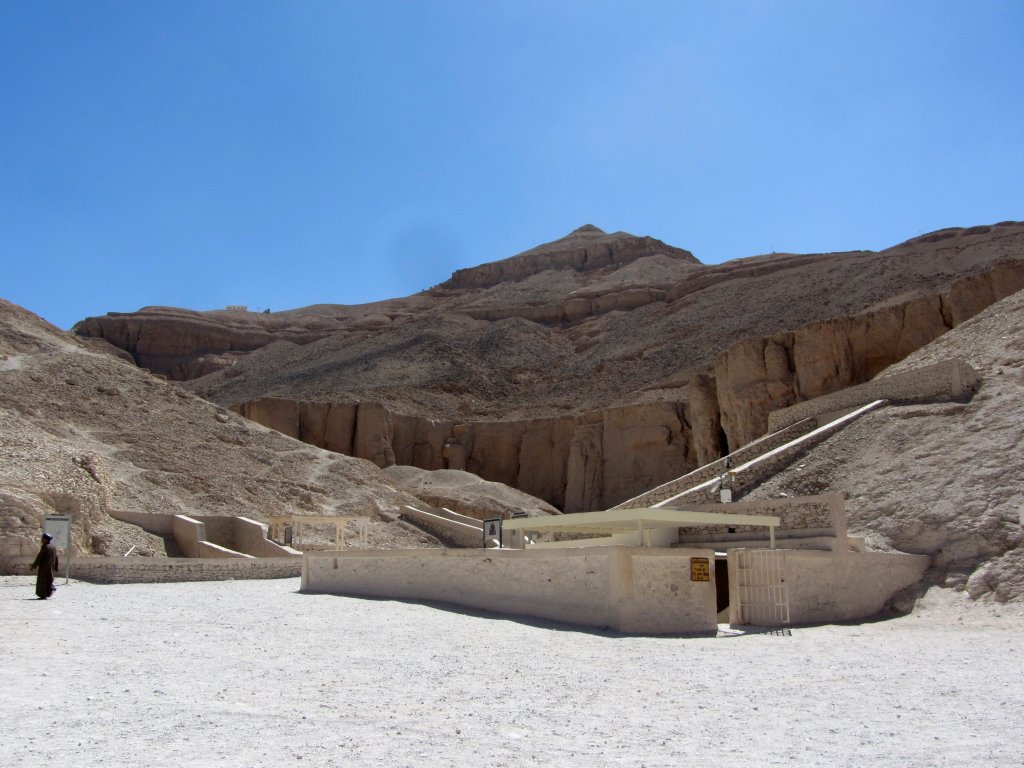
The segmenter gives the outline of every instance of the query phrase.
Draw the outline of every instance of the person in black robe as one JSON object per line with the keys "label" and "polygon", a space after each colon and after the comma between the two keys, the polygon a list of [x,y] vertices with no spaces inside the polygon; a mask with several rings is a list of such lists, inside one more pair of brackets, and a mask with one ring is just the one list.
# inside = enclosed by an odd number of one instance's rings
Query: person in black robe
{"label": "person in black robe", "polygon": [[42,544],[39,552],[31,566],[33,570],[38,568],[35,592],[39,599],[47,599],[55,592],[54,577],[58,569],[58,559],[57,548],[52,542],[52,536],[44,533],[42,537]]}

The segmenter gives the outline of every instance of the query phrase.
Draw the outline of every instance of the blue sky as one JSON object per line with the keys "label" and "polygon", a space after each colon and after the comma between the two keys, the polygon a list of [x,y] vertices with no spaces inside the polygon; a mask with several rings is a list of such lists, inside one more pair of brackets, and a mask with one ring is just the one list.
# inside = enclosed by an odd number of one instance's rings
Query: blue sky
{"label": "blue sky", "polygon": [[209,309],[235,304],[279,310],[317,303],[359,303],[410,294],[447,279],[453,270],[513,255],[585,224],[660,238],[710,263],[768,252],[879,249],[932,229],[1024,219],[1024,2],[618,2],[534,1],[300,2],[60,2],[0,0],[0,295],[65,328],[86,316],[157,304]]}

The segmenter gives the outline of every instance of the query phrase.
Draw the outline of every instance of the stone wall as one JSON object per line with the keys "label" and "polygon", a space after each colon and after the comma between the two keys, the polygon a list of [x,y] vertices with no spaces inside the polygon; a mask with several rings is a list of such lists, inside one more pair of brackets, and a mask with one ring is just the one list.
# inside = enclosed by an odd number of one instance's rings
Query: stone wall
{"label": "stone wall", "polygon": [[[97,583],[143,583],[286,578],[299,577],[303,562],[297,557],[251,558],[154,558],[130,557],[79,557],[71,560],[71,579]],[[6,559],[0,566],[4,573],[30,574],[31,558]],[[63,579],[66,563],[62,560],[60,576]]]}
{"label": "stone wall", "polygon": [[[842,553],[784,550],[783,576],[789,604],[790,624],[795,625],[859,620],[879,614],[895,593],[920,581],[930,561],[926,556],[889,553]],[[729,552],[730,623],[739,624],[738,603],[739,577],[735,553],[734,549]]]}
{"label": "stone wall", "polygon": [[714,552],[706,549],[650,549],[612,546],[554,550],[433,550],[317,552],[304,554],[302,590],[365,597],[435,601],[505,614],[532,617],[592,627],[649,634],[677,634],[716,631],[717,625],[714,568],[710,568],[710,581],[691,581],[690,564],[692,556],[714,561]]}
{"label": "stone wall", "polygon": [[402,517],[412,522],[419,528],[424,529],[450,546],[469,548],[483,548],[483,526],[481,521],[441,509],[431,508],[422,510],[406,505],[399,511]]}
{"label": "stone wall", "polygon": [[[715,567],[709,567],[709,581],[691,580],[692,558],[703,558],[713,565],[714,551],[706,548],[669,549],[616,546],[597,546],[551,550],[511,550],[349,551],[305,553],[301,591],[379,598],[421,600],[452,604],[503,614],[525,616],[611,630],[649,634],[711,633],[717,630]],[[777,550],[783,561],[791,624],[858,620],[877,614],[895,592],[919,581],[930,559],[925,556]],[[730,620],[738,624],[738,560],[735,549],[729,551]]]}
{"label": "stone wall", "polygon": [[257,521],[235,516],[203,516],[165,515],[114,510],[109,514],[116,519],[136,525],[151,533],[163,536],[172,536],[185,557],[195,558],[208,557],[234,557],[243,556],[264,557],[297,556],[299,551],[276,544],[268,539],[268,526]]}
{"label": "stone wall", "polygon": [[198,558],[202,556],[200,552],[200,542],[207,540],[205,527],[202,522],[183,515],[175,515],[172,519],[172,530],[175,541],[186,558]]}
{"label": "stone wall", "polygon": [[770,431],[782,429],[798,421],[856,407],[878,399],[883,399],[893,402],[908,402],[940,398],[949,399],[962,398],[977,388],[981,377],[971,366],[961,360],[948,360],[901,373],[878,377],[866,383],[848,388],[772,412],[768,419],[768,427]]}

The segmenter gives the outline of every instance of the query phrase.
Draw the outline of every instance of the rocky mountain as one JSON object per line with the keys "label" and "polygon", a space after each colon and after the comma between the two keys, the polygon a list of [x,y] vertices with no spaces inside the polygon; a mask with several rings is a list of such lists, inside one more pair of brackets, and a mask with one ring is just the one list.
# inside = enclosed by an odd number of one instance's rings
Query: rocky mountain
{"label": "rocky mountain", "polygon": [[1024,223],[1004,222],[996,225],[941,230],[878,252],[763,255],[706,267],[687,252],[648,237],[605,233],[593,226],[508,259],[457,272],[449,281],[414,296],[359,306],[322,305],[272,314],[156,308],[83,320],[73,329],[80,336],[129,354],[139,365],[176,380],[203,397],[305,442],[386,465],[463,470],[521,489],[566,511],[605,508],[721,455],[764,433],[769,411],[869,379],[1004,296],[1024,288]]}
{"label": "rocky mountain", "polygon": [[934,578],[978,596],[1012,601],[1024,596],[1021,391],[1024,380],[1024,223],[1007,223],[927,234],[878,253],[769,254],[712,266],[655,239],[583,227],[564,238],[499,262],[457,272],[449,281],[414,296],[360,306],[323,305],[270,314],[154,308],[84,320],[68,335],[18,307],[0,301],[0,525],[0,559],[33,552],[39,517],[51,512],[76,512],[76,544],[82,552],[162,554],[166,543],[108,516],[110,510],[239,515],[262,519],[280,513],[373,516],[372,546],[429,546],[437,542],[396,522],[394,514],[405,503],[445,506],[473,516],[525,509],[540,513],[606,508],[763,435],[771,411],[879,377],[949,358],[966,360],[981,374],[981,389],[961,402],[897,404],[866,414],[753,491],[753,495],[846,493],[851,532],[875,547],[930,554]]}

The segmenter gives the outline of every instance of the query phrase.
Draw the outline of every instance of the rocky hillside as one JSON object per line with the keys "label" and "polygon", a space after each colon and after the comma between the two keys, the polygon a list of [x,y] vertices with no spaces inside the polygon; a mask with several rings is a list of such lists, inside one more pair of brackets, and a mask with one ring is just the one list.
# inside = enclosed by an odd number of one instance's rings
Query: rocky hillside
{"label": "rocky hillside", "polygon": [[763,433],[769,411],[868,379],[1024,285],[1024,223],[1003,223],[927,234],[883,251],[798,255],[774,253],[706,267],[685,251],[649,238],[583,227],[564,238],[503,261],[459,271],[446,283],[414,296],[363,306],[320,305],[282,313],[199,312],[160,308],[83,320],[75,333],[130,354],[139,365],[178,380],[201,396],[306,442],[387,465],[464,470],[519,488],[567,511],[604,508],[721,455]]}
{"label": "rocky hillside", "polygon": [[983,376],[980,390],[967,402],[889,406],[866,415],[821,444],[752,493],[756,497],[845,492],[851,533],[867,537],[871,546],[932,555],[935,571],[948,585],[966,589],[973,598],[989,594],[999,601],[1024,599],[1024,343],[1024,292],[1019,292],[986,309],[882,373],[883,377],[952,357],[965,360]]}
{"label": "rocky hillside", "polygon": [[432,539],[391,521],[401,504],[419,501],[395,487],[377,467],[368,462],[324,451],[280,435],[112,357],[91,351],[82,341],[51,326],[24,310],[0,299],[0,562],[36,554],[42,517],[53,513],[73,513],[75,547],[79,554],[121,555],[135,545],[135,554],[163,555],[169,543],[109,516],[111,509],[166,514],[239,515],[263,521],[277,514],[371,515],[370,544],[384,548],[437,545]]}

